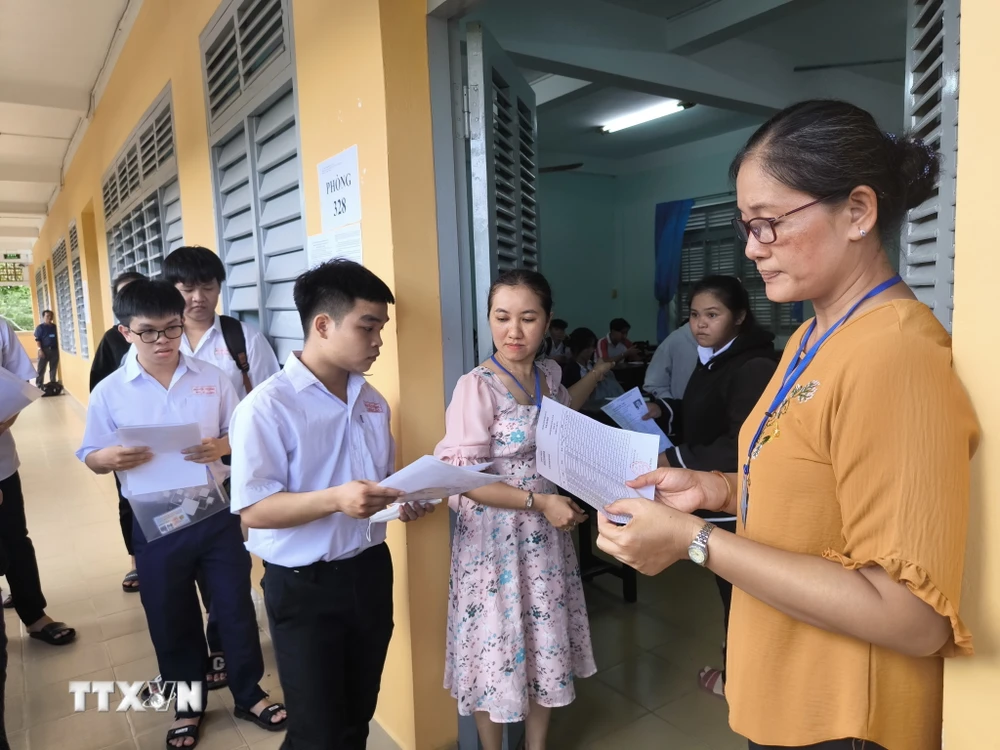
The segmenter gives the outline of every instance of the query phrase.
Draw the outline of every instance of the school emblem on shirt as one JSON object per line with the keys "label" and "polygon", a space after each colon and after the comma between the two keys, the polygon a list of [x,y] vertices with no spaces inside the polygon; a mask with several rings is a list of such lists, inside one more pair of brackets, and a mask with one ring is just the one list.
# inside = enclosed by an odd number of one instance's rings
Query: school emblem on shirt
{"label": "school emblem on shirt", "polygon": [[229,350],[225,347],[215,347],[214,353],[216,357],[225,357],[229,356]]}
{"label": "school emblem on shirt", "polygon": [[213,396],[217,394],[217,390],[216,386],[206,385],[200,386],[195,386],[191,389],[195,395],[209,396]]}
{"label": "school emblem on shirt", "polygon": [[790,391],[788,396],[771,416],[766,421],[763,434],[753,449],[751,458],[756,459],[765,444],[780,436],[780,420],[793,402],[802,404],[811,400],[815,395],[820,385],[819,381],[814,380],[802,385],[797,385]]}
{"label": "school emblem on shirt", "polygon": [[382,414],[384,410],[382,406],[379,402],[365,401],[364,403],[367,413]]}

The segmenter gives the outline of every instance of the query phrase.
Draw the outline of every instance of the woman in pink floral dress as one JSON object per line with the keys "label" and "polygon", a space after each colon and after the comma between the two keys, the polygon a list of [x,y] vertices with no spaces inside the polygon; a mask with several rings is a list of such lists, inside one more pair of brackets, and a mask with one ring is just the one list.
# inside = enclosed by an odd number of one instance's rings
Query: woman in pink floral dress
{"label": "woman in pink floral dress", "polygon": [[545,278],[536,272],[519,270],[503,273],[489,293],[489,323],[497,353],[458,382],[447,412],[447,434],[434,453],[441,459],[459,465],[489,463],[504,481],[450,500],[458,515],[452,554],[445,685],[457,699],[461,715],[474,714],[484,750],[500,750],[504,723],[526,721],[526,750],[544,750],[551,708],[570,704],[575,698],[574,680],[596,672],[578,563],[569,531],[585,518],[582,510],[535,470],[535,430],[543,396],[575,408],[582,406],[612,365],[601,363],[569,392],[561,384],[561,368],[553,361],[534,361],[551,318],[551,290]]}

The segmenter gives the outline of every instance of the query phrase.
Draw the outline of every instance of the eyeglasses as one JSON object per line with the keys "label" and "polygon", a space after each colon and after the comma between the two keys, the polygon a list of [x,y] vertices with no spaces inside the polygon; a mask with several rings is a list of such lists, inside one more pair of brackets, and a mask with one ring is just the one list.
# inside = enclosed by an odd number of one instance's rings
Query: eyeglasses
{"label": "eyeglasses", "polygon": [[183,334],[183,325],[169,326],[164,330],[146,330],[139,332],[129,329],[132,334],[138,336],[143,343],[150,344],[156,343],[162,334],[167,339],[174,340],[180,338]]}
{"label": "eyeglasses", "polygon": [[773,244],[777,239],[775,227],[778,222],[789,216],[828,200],[832,196],[827,196],[790,211],[778,217],[772,218],[756,217],[745,221],[736,216],[732,221],[732,225],[737,235],[742,242],[747,242],[751,233],[760,244]]}

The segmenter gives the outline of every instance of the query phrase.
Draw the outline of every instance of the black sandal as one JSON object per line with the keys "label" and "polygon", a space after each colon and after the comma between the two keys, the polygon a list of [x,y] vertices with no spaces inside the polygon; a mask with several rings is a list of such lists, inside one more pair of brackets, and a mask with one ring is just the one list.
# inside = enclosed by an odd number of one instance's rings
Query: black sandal
{"label": "black sandal", "polygon": [[[122,582],[122,588],[125,593],[138,593],[140,589],[138,584],[139,576],[136,569],[133,569],[125,576]],[[135,585],[127,585],[135,581]]]}
{"label": "black sandal", "polygon": [[3,609],[14,609],[14,604],[13,600],[12,595],[8,595],[3,602]]}
{"label": "black sandal", "polygon": [[[75,629],[68,626],[62,622],[52,622],[42,627],[40,631],[33,631],[29,632],[30,638],[41,640],[53,646],[62,646],[70,644],[75,640],[76,634]],[[58,636],[61,632],[62,636]]]}
{"label": "black sandal", "polygon": [[285,706],[281,703],[274,703],[261,711],[260,715],[255,715],[250,710],[237,707],[233,708],[235,717],[241,719],[252,722],[265,731],[275,732],[284,730],[288,719],[287,714],[280,722],[271,722],[271,718],[279,711],[286,711]]}
{"label": "black sandal", "polygon": [[[199,741],[199,737],[200,723],[198,724],[188,725],[181,727],[169,729],[166,738],[166,746],[167,750],[188,750],[197,746]],[[182,739],[193,736],[194,742],[189,745],[172,745],[170,740]]]}
{"label": "black sandal", "polygon": [[214,653],[210,655],[210,668],[205,680],[207,691],[214,691],[228,686],[228,678],[220,680],[212,680],[207,678],[212,677],[216,677],[227,672],[225,659],[223,653]]}

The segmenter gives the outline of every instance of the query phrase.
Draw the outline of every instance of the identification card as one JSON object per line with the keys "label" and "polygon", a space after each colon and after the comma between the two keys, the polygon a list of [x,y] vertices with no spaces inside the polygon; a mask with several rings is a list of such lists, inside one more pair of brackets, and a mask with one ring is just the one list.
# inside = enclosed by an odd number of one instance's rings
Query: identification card
{"label": "identification card", "polygon": [[174,509],[153,519],[161,534],[167,534],[190,523],[191,521],[190,516],[182,510],[178,509]]}

